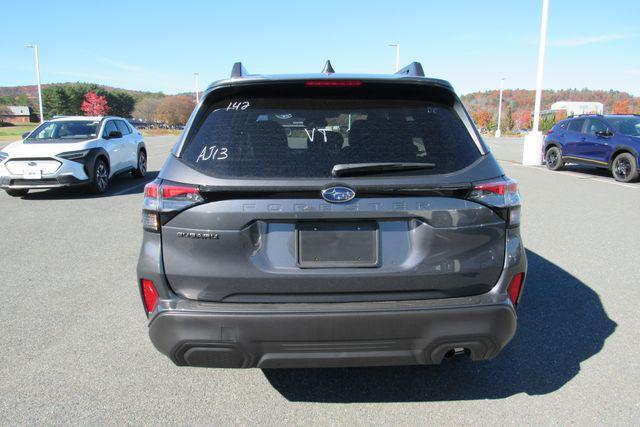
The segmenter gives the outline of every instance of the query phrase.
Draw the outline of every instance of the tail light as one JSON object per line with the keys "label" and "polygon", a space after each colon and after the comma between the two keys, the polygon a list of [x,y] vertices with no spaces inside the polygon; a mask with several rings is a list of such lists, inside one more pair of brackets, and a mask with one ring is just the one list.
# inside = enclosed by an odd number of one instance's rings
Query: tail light
{"label": "tail light", "polygon": [[475,184],[468,196],[469,199],[491,207],[505,219],[509,227],[516,227],[520,225],[521,214],[520,205],[520,195],[518,189],[518,185],[516,181],[508,178],[502,178],[497,180]]}
{"label": "tail light", "polygon": [[546,133],[546,135],[552,134],[554,131],[553,129],[549,129]]}
{"label": "tail light", "polygon": [[159,296],[156,288],[153,281],[146,279],[142,279],[140,284],[141,288],[141,293],[143,301],[147,314],[152,312],[156,307],[158,302]]}
{"label": "tail light", "polygon": [[517,306],[522,289],[523,281],[524,277],[524,273],[519,273],[514,276],[509,284],[507,291],[510,299],[515,308]]}
{"label": "tail light", "polygon": [[159,232],[162,225],[176,214],[185,209],[201,203],[204,201],[197,187],[189,185],[166,182],[157,179],[145,186],[143,204],[143,228],[148,231]]}

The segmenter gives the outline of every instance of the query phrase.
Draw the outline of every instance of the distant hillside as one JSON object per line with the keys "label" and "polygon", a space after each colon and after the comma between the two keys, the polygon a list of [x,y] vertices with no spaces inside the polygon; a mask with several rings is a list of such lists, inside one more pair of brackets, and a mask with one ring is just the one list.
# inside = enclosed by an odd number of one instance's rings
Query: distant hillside
{"label": "distant hillside", "polygon": [[[0,87],[0,100],[8,101],[8,98],[13,98],[17,100],[25,100],[24,95],[30,101],[30,105],[35,106],[37,103],[37,85],[28,85],[26,86],[10,86]],[[146,97],[162,97],[166,96],[164,93],[160,92],[139,91],[112,87],[103,85],[96,85],[107,91],[117,91],[129,93],[132,96],[137,100]],[[57,86],[74,85],[78,83],[66,82],[68,83],[54,83],[42,85],[43,90],[48,87]]]}
{"label": "distant hillside", "polygon": [[[640,97],[635,97],[626,92],[582,89],[583,90],[569,89],[565,90],[543,90],[541,110],[547,110],[556,101],[587,101],[600,102],[604,104],[605,113],[640,113]],[[506,124],[503,120],[503,130],[528,129],[534,107],[535,91],[519,89],[514,90],[506,89],[503,93],[503,111]],[[479,127],[492,129],[496,127],[499,96],[499,90],[476,92],[461,96],[462,100]]]}

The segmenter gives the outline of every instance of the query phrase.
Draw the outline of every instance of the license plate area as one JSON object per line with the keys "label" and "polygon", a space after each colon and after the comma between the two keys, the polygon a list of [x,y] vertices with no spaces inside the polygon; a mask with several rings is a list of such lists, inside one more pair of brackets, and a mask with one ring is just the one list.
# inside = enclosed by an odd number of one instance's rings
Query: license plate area
{"label": "license plate area", "polygon": [[42,174],[41,170],[36,167],[29,167],[24,169],[23,175],[23,179],[34,180],[38,180],[42,179]]}
{"label": "license plate area", "polygon": [[356,222],[344,221],[332,221],[328,222],[301,222],[296,225],[296,256],[298,266],[302,268],[322,268],[377,267],[379,260],[379,230],[377,222],[373,221]]}

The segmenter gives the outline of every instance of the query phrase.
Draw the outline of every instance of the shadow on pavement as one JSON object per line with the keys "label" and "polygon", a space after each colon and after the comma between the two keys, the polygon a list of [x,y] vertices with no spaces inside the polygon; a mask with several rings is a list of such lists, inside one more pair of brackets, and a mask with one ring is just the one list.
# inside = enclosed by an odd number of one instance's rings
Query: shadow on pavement
{"label": "shadow on pavement", "polygon": [[133,179],[129,173],[114,177],[110,181],[109,188],[107,192],[103,194],[93,194],[88,187],[83,186],[66,188],[61,188],[46,190],[32,190],[27,195],[21,198],[28,200],[45,200],[68,199],[85,199],[104,198],[109,197],[143,193],[145,184],[154,180],[160,171],[148,171],[146,175],[143,179]]}
{"label": "shadow on pavement", "polygon": [[580,372],[580,364],[600,351],[605,341],[614,331],[617,324],[607,317],[598,295],[584,283],[561,268],[531,251],[527,251],[529,264],[528,277],[519,311],[518,330],[513,340],[493,361],[475,362],[462,358],[447,361],[437,366],[324,369],[304,369],[262,370],[268,381],[289,401],[346,403],[353,402],[401,402],[498,399],[521,393],[532,395],[546,394],[559,389]]}

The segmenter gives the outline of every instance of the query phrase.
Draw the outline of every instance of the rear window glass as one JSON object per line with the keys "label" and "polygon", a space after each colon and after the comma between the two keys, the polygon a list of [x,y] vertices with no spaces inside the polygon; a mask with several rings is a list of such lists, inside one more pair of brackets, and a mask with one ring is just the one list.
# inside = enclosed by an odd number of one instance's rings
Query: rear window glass
{"label": "rear window glass", "polygon": [[581,132],[585,119],[575,119],[570,122],[569,126],[569,130],[572,131],[577,132]]}
{"label": "rear window glass", "polygon": [[279,177],[330,177],[333,166],[339,164],[386,162],[415,162],[434,163],[435,167],[431,169],[397,172],[392,175],[440,174],[452,172],[468,166],[480,157],[480,153],[467,130],[453,109],[446,105],[419,101],[389,100],[300,99],[245,98],[218,103],[209,107],[199,127],[192,129],[181,159],[197,170],[210,175],[224,177],[274,178]]}

